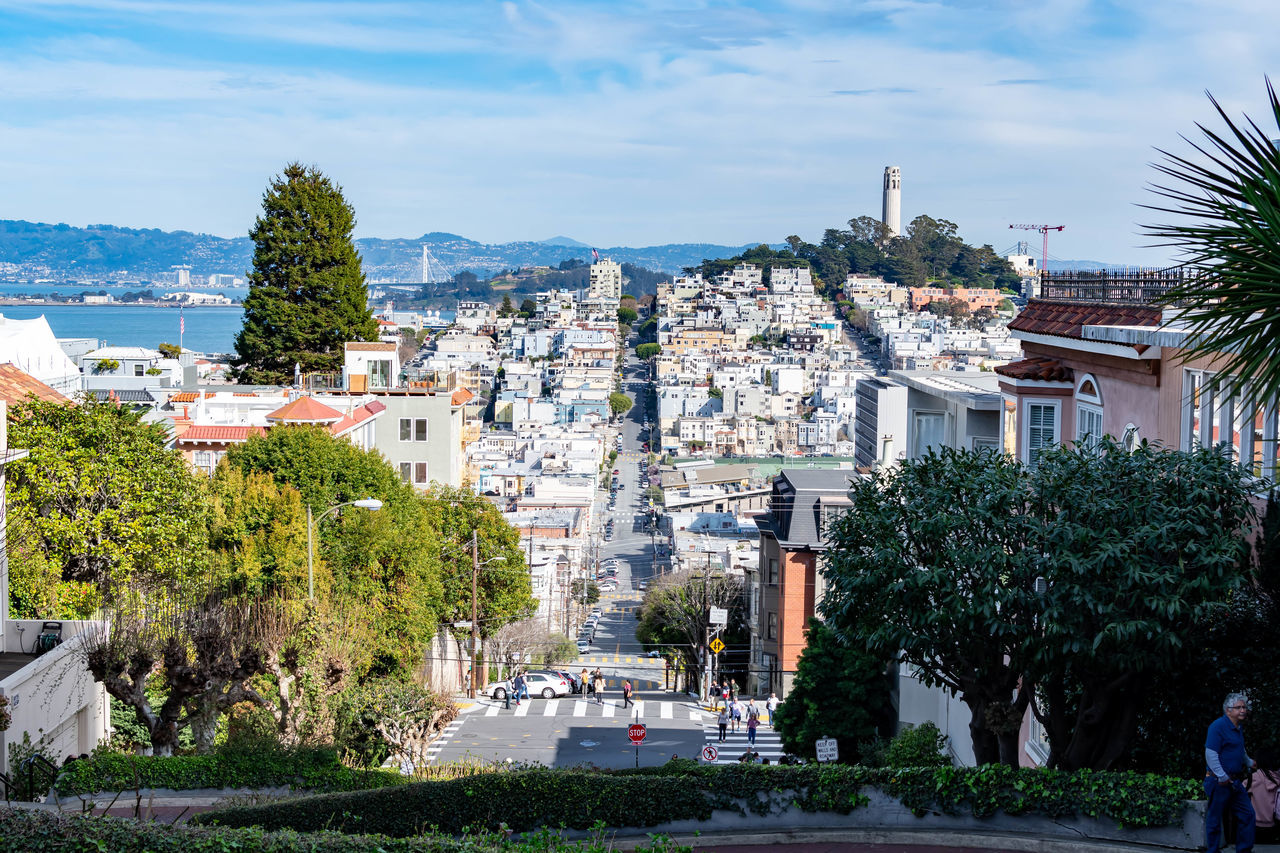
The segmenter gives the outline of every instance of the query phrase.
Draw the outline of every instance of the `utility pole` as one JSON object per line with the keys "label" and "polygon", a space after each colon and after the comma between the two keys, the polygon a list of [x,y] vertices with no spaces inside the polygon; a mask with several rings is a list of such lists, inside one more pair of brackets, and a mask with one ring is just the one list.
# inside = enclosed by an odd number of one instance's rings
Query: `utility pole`
{"label": "utility pole", "polygon": [[712,655],[710,647],[712,636],[712,629],[710,621],[709,579],[710,573],[710,554],[706,552],[706,560],[704,568],[704,605],[703,610],[707,620],[704,645],[704,702],[709,701],[711,694],[711,677]]}
{"label": "utility pole", "polygon": [[474,699],[476,695],[477,672],[478,622],[477,592],[479,565],[478,554],[478,529],[473,529],[472,542],[473,569],[471,602],[472,606],[471,619],[470,681],[468,696]]}

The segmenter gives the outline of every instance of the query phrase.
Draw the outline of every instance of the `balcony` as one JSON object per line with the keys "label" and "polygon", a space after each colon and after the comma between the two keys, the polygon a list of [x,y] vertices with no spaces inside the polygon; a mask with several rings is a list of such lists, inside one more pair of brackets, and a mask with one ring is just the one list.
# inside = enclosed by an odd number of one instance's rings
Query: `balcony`
{"label": "balcony", "polygon": [[1172,289],[1182,284],[1188,277],[1183,267],[1172,267],[1160,269],[1133,269],[1087,271],[1077,270],[1044,272],[1041,279],[1040,298],[1050,300],[1148,305],[1156,302]]}

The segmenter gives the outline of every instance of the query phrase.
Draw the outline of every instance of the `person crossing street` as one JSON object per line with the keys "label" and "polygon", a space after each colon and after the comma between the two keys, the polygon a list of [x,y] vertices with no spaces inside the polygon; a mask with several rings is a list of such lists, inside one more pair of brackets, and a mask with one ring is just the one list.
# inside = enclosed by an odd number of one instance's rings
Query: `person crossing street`
{"label": "person crossing street", "polygon": [[633,689],[629,680],[624,680],[622,685],[623,705],[623,709],[635,705],[632,697]]}

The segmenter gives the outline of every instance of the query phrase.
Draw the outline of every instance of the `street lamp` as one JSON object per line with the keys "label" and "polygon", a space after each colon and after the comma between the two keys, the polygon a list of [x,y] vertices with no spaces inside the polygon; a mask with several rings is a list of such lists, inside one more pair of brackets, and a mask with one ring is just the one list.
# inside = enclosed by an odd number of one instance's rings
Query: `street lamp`
{"label": "street lamp", "polygon": [[347,506],[354,506],[371,511],[381,510],[383,503],[380,499],[365,498],[338,504],[328,509],[313,523],[311,506],[307,505],[307,534],[308,578],[308,599],[314,599],[313,546],[313,529],[326,517],[340,509]]}

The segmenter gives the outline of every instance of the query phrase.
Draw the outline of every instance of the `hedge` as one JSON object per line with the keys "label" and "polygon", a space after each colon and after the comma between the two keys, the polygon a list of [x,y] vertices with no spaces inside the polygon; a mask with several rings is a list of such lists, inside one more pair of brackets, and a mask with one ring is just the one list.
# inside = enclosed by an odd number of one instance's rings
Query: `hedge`
{"label": "hedge", "polygon": [[401,784],[408,781],[398,773],[378,769],[357,771],[341,763],[333,749],[309,748],[278,752],[222,752],[206,755],[155,757],[104,753],[91,758],[71,762],[64,767],[54,786],[58,794],[65,796],[142,788],[167,788],[177,790],[209,788],[258,788],[286,786],[309,791],[351,791]]}
{"label": "hedge", "polygon": [[[258,829],[205,828],[105,817],[59,815],[41,811],[0,809],[0,853],[82,853],[86,851],[145,851],[149,853],[224,853],[234,851],[261,853],[293,853],[302,849],[311,853],[514,853],[605,853],[607,847],[598,836],[586,842],[568,842],[547,832],[527,843],[505,842],[497,835],[470,836],[462,840],[431,835],[399,839],[328,832],[301,834],[291,831],[269,832]],[[676,846],[666,839],[654,838],[651,845],[636,848],[647,853],[689,853],[690,848]]]}
{"label": "hedge", "polygon": [[[843,765],[698,767],[684,760],[640,771],[529,770],[402,786],[374,791],[298,798],[276,803],[208,812],[193,819],[202,824],[307,831],[330,829],[407,837],[430,828],[448,834],[503,828],[519,832],[551,825],[583,830],[597,824],[613,827],[646,827],[671,821],[708,819],[716,808],[770,816],[794,807],[803,811],[845,814],[869,803],[863,788],[877,788],[921,815],[930,810],[986,817],[1000,811],[1013,815],[1036,813],[1056,818],[1074,815],[1110,819],[1129,827],[1169,826],[1182,820],[1185,799],[1196,798],[1196,782],[1136,773],[1066,772],[989,765],[978,768],[873,769]],[[776,809],[764,795],[774,791],[793,792],[789,804]]]}

